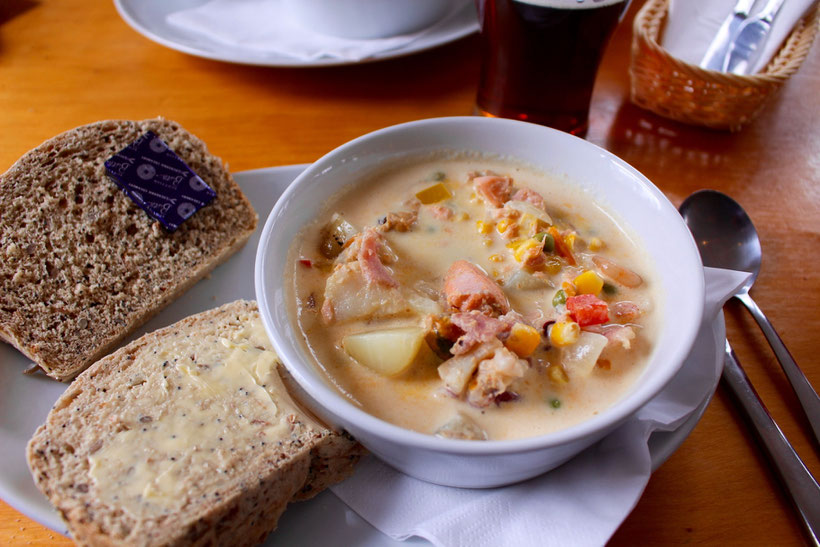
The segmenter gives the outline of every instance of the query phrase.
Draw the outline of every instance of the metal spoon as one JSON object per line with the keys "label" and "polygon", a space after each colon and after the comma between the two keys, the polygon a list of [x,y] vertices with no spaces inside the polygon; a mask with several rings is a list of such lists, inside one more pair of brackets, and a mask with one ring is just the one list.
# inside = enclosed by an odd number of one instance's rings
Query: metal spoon
{"label": "metal spoon", "polygon": [[[725,356],[722,377],[748,419],[796,509],[810,543],[820,547],[820,487],[768,412],[742,368],[727,339],[725,346]],[[701,190],[685,200],[679,210],[695,238],[705,265],[719,267],[727,265],[716,251],[715,239],[722,239],[729,230],[716,230],[713,235],[709,222],[716,226],[720,223],[709,215],[698,215],[707,209],[699,207],[700,200],[714,199],[723,202],[723,197],[733,204],[746,220],[740,224],[751,229],[743,231],[752,236],[734,245],[740,247],[750,242],[756,245],[759,254],[759,241],[753,226],[745,213],[734,201],[719,192]],[[719,197],[705,197],[701,194],[715,194]],[[734,269],[750,271],[743,267]],[[751,285],[756,274],[747,285]]]}
{"label": "metal spoon", "polygon": [[772,325],[748,293],[761,270],[762,253],[759,238],[751,219],[738,203],[728,196],[715,190],[701,190],[690,195],[681,205],[679,210],[694,236],[705,266],[738,270],[754,273],[734,297],[746,306],[757,322],[766,337],[794,390],[813,430],[816,439],[820,443],[820,399],[774,329]]}

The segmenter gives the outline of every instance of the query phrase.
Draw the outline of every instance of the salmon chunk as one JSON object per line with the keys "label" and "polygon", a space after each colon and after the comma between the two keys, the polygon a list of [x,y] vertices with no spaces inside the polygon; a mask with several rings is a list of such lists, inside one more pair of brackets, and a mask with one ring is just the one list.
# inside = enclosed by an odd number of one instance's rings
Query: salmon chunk
{"label": "salmon chunk", "polygon": [[462,260],[458,260],[451,265],[445,276],[444,289],[444,295],[449,305],[463,312],[477,310],[490,314],[505,314],[511,309],[507,298],[501,288],[480,269],[472,263]]}
{"label": "salmon chunk", "polygon": [[481,176],[473,179],[473,181],[476,191],[483,199],[495,207],[502,207],[510,198],[512,190],[512,179],[507,176],[492,176]]}
{"label": "salmon chunk", "polygon": [[512,199],[514,201],[521,201],[530,203],[541,210],[546,211],[546,204],[544,198],[539,193],[528,188],[520,188],[513,194]]}
{"label": "salmon chunk", "polygon": [[387,287],[395,287],[399,285],[393,277],[391,273],[382,263],[379,257],[379,250],[383,243],[381,235],[372,228],[368,228],[364,231],[361,241],[361,245],[358,255],[358,260],[361,266],[361,270],[368,283],[373,283]]}

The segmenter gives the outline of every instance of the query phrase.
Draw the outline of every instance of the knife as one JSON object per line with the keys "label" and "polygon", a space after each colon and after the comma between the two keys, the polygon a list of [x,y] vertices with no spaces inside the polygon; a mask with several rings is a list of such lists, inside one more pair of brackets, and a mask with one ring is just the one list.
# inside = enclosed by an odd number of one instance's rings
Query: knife
{"label": "knife", "polygon": [[735,74],[748,74],[760,57],[765,43],[769,35],[773,21],[783,4],[784,0],[771,0],[755,15],[747,19],[739,26],[735,35],[730,44],[724,64],[723,71]]}
{"label": "knife", "polygon": [[702,68],[719,71],[723,69],[725,59],[727,54],[730,41],[739,25],[747,18],[756,0],[738,0],[732,11],[722,23],[699,65]]}

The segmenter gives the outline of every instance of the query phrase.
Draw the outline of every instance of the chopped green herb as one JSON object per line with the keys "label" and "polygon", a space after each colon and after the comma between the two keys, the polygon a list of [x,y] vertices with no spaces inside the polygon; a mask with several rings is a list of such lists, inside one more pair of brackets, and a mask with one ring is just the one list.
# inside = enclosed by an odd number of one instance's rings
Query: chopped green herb
{"label": "chopped green herb", "polygon": [[549,403],[552,408],[557,409],[561,407],[561,403],[560,399],[554,398],[552,399],[551,399]]}
{"label": "chopped green herb", "polygon": [[552,301],[553,306],[557,308],[558,306],[566,304],[566,294],[563,289],[559,289],[555,294]]}
{"label": "chopped green herb", "polygon": [[605,294],[612,295],[617,293],[618,291],[616,286],[610,283],[606,282],[603,285],[602,290]]}
{"label": "chopped green herb", "polygon": [[438,182],[444,181],[446,179],[446,175],[445,173],[441,171],[436,171],[432,176],[432,180]]}

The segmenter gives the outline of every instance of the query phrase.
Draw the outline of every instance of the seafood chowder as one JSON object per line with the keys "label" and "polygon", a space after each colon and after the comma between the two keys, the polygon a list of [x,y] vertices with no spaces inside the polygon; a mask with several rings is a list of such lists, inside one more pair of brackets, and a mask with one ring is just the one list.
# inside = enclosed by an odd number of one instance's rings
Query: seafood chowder
{"label": "seafood chowder", "polygon": [[561,429],[592,417],[621,398],[640,375],[650,355],[657,332],[659,297],[650,263],[630,235],[585,191],[519,163],[484,156],[466,155],[420,157],[356,183],[326,204],[324,216],[311,223],[296,239],[288,257],[294,293],[291,311],[319,368],[339,391],[368,413],[405,428],[449,438],[492,440],[530,437]]}

